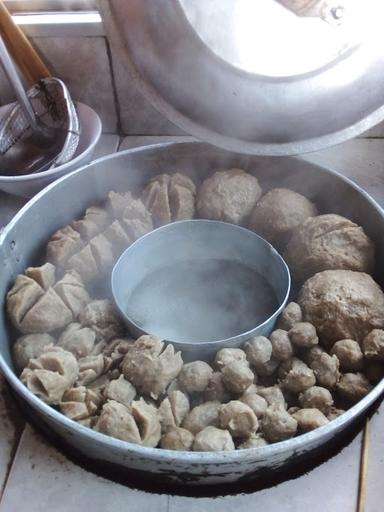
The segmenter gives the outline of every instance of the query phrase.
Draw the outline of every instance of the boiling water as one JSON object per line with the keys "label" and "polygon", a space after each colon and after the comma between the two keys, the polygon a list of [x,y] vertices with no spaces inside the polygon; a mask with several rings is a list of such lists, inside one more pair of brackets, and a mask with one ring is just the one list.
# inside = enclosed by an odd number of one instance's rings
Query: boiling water
{"label": "boiling water", "polygon": [[194,342],[213,341],[232,337],[251,330],[271,316],[279,305],[273,289],[264,276],[252,269],[238,262],[218,259],[181,262],[164,267],[149,274],[131,293],[126,302],[126,310],[130,318],[142,329],[146,332],[157,335],[167,340],[186,342]]}

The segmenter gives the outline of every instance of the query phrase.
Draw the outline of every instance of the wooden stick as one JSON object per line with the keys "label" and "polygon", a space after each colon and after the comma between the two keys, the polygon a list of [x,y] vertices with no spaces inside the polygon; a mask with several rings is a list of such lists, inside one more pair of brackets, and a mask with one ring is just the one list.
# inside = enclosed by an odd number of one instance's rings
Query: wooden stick
{"label": "wooden stick", "polygon": [[366,485],[368,465],[369,443],[369,419],[367,417],[363,433],[362,445],[360,463],[359,484],[358,495],[357,512],[364,512],[365,508],[366,500]]}
{"label": "wooden stick", "polygon": [[9,12],[2,1],[0,1],[0,33],[12,57],[27,81],[29,85],[33,85],[41,79],[51,76],[51,74],[23,32],[14,22]]}

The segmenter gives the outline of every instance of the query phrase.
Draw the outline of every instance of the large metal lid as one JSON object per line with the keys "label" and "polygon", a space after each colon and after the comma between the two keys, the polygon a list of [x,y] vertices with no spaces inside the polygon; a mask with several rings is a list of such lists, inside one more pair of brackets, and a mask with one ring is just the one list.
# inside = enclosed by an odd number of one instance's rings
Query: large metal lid
{"label": "large metal lid", "polygon": [[[123,0],[111,0],[111,8],[117,25],[128,46],[130,61],[141,83],[141,89],[154,106],[185,131],[212,144],[240,152],[271,155],[296,154],[335,144],[358,134],[384,119],[384,33],[381,27],[384,9],[382,0],[279,0]],[[322,4],[321,9],[315,10],[314,4]],[[287,5],[302,16],[286,9]]]}

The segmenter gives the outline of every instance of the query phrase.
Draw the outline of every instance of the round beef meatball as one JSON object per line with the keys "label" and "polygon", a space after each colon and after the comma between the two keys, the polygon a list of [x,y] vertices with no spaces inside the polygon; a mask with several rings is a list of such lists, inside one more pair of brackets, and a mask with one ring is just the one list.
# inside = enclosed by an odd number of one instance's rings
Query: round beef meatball
{"label": "round beef meatball", "polygon": [[207,387],[210,379],[213,373],[212,369],[206,362],[202,361],[194,361],[184,365],[178,377],[178,380],[181,388],[188,393],[196,393],[203,392]]}
{"label": "round beef meatball", "polygon": [[384,361],[384,330],[380,329],[374,329],[363,339],[362,346],[364,354],[366,358],[378,361]]}
{"label": "round beef meatball", "polygon": [[266,411],[262,423],[262,430],[265,437],[269,442],[275,442],[282,441],[294,436],[297,430],[298,424],[297,420],[290,415],[287,411],[279,406],[270,406]]}
{"label": "round beef meatball", "polygon": [[293,347],[287,331],[281,329],[277,329],[270,334],[270,339],[272,346],[272,354],[275,359],[279,361],[284,361],[290,359],[293,355]]}
{"label": "round beef meatball", "polygon": [[341,269],[358,271],[370,273],[373,269],[374,263],[374,244],[365,233],[362,228],[348,219],[336,214],[326,214],[309,218],[295,230],[286,248],[285,257],[290,268],[296,280],[302,282],[315,274],[324,270]]}
{"label": "round beef meatball", "polygon": [[338,358],[340,364],[340,368],[345,371],[352,371],[361,369],[363,365],[364,361],[364,356],[359,344],[355,340],[345,339],[336,342],[333,346],[330,353]]}
{"label": "round beef meatball", "polygon": [[292,414],[293,418],[298,422],[298,427],[301,432],[307,432],[313,430],[322,426],[328,423],[329,421],[325,415],[317,408],[304,408],[300,409]]}
{"label": "round beef meatball", "polygon": [[384,327],[384,294],[380,287],[368,274],[346,270],[327,270],[314,275],[305,282],[300,292],[298,301],[302,308],[305,321],[311,322],[315,327],[320,338],[326,340],[335,342],[341,339],[352,339],[360,342],[371,330]]}
{"label": "round beef meatball", "polygon": [[258,201],[250,216],[249,227],[254,231],[278,247],[284,247],[288,242],[294,229],[305,221],[309,217],[317,215],[317,209],[315,205],[304,196],[288,189],[281,188],[277,188],[269,191]]}
{"label": "round beef meatball", "polygon": [[180,427],[174,427],[164,434],[161,439],[160,444],[161,448],[171,450],[178,450],[187,451],[191,450],[194,441],[194,437],[192,433],[185,429]]}
{"label": "round beef meatball", "polygon": [[252,365],[256,365],[263,364],[267,362],[271,359],[272,353],[272,346],[271,341],[267,338],[263,336],[257,336],[250,339],[245,345],[245,350],[246,356],[248,360]]}
{"label": "round beef meatball", "polygon": [[252,371],[246,363],[239,361],[234,361],[226,365],[222,370],[223,382],[226,388],[231,392],[240,394],[244,392],[253,382],[255,377]]}
{"label": "round beef meatball", "polygon": [[238,348],[223,348],[216,353],[214,361],[214,365],[217,369],[221,370],[225,366],[230,363],[234,361],[241,361],[246,363],[247,359],[246,354],[242,349]]}
{"label": "round beef meatball", "polygon": [[294,394],[302,392],[315,385],[316,381],[313,370],[300,360],[296,358],[291,359],[283,362],[279,369],[279,375],[282,380],[281,384],[284,389]]}
{"label": "round beef meatball", "polygon": [[215,172],[212,176],[206,179],[199,188],[197,196],[197,208],[199,216],[203,218],[218,220],[229,222],[236,224],[242,224],[246,221],[248,217],[262,193],[262,191],[256,178],[240,169],[229,169]]}
{"label": "round beef meatball", "polygon": [[333,398],[329,390],[323,387],[317,386],[312,386],[299,395],[299,402],[303,409],[310,408],[314,408],[319,410],[325,414],[327,414],[330,410],[333,405]]}
{"label": "round beef meatball", "polygon": [[226,404],[222,405],[219,411],[220,424],[221,428],[229,430],[232,436],[236,438],[247,438],[258,430],[258,420],[252,409],[246,404],[237,400],[233,400]]}
{"label": "round beef meatball", "polygon": [[315,327],[311,323],[305,322],[296,323],[290,330],[289,335],[290,339],[294,345],[301,347],[309,348],[318,344],[318,339]]}
{"label": "round beef meatball", "polygon": [[336,387],[336,389],[341,398],[345,399],[353,403],[355,403],[362,399],[366,395],[371,391],[372,387],[367,378],[361,373],[347,373],[342,375]]}
{"label": "round beef meatball", "polygon": [[202,430],[196,435],[195,440],[193,446],[193,451],[223,451],[234,450],[235,448],[232,438],[228,430],[223,430],[212,426],[208,426]]}
{"label": "round beef meatball", "polygon": [[294,302],[290,302],[284,309],[279,318],[278,323],[279,328],[285,330],[290,330],[297,322],[302,322],[303,318],[302,311],[299,305]]}
{"label": "round beef meatball", "polygon": [[244,449],[257,448],[265,446],[269,444],[260,434],[252,434],[247,440],[240,444],[237,448],[240,449]]}

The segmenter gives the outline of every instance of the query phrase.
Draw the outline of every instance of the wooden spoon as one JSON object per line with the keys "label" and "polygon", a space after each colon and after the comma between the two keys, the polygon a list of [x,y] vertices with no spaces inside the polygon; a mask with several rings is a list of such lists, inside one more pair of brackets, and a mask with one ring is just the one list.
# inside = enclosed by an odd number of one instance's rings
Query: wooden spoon
{"label": "wooden spoon", "polygon": [[28,83],[29,87],[33,85],[41,79],[52,76],[48,69],[35,50],[21,29],[15,24],[11,15],[5,6],[3,1],[0,1],[0,33],[14,61],[17,65]]}

